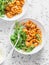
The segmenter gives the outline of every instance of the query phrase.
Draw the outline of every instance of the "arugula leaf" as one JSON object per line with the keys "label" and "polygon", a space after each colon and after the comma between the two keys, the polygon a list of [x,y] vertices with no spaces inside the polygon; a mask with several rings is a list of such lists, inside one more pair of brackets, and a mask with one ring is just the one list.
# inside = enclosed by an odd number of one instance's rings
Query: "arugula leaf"
{"label": "arugula leaf", "polygon": [[39,34],[34,35],[36,36],[37,40],[39,40],[40,42],[41,38]]}
{"label": "arugula leaf", "polygon": [[5,12],[5,9],[7,5],[11,0],[0,0],[0,16],[1,18],[3,14],[4,16]]}

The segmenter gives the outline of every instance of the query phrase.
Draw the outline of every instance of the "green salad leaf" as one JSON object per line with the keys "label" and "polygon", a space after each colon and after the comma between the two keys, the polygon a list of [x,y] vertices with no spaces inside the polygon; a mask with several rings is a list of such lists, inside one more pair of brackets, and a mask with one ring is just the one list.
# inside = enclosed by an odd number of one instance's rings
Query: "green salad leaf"
{"label": "green salad leaf", "polygon": [[12,1],[13,0],[0,0],[0,17],[2,17],[5,13],[5,9],[8,3]]}
{"label": "green salad leaf", "polygon": [[40,42],[41,38],[39,34],[34,35],[36,36],[37,40],[39,40]]}

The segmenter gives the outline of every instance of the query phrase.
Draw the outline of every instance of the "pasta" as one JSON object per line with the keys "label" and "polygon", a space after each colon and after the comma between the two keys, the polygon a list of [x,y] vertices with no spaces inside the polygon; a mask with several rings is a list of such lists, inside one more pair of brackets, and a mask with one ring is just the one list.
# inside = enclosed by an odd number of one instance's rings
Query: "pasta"
{"label": "pasta", "polygon": [[37,25],[30,20],[29,20],[26,22],[22,24],[26,27],[22,30],[25,32],[26,32],[27,36],[26,42],[26,46],[31,46],[33,43],[35,47],[38,45],[40,44],[38,43],[41,43],[42,38],[41,40],[42,35],[41,31],[39,27],[37,27]]}
{"label": "pasta", "polygon": [[12,18],[12,17],[21,13],[22,13],[22,8],[24,4],[24,0],[13,0],[13,2],[10,2],[7,6],[5,10],[5,14],[6,14],[8,18]]}

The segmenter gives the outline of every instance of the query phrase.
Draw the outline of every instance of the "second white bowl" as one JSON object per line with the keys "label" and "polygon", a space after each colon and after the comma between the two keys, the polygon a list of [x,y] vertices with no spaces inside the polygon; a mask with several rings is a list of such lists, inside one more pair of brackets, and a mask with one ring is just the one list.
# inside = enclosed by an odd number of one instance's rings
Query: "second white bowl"
{"label": "second white bowl", "polygon": [[[37,23],[37,26],[39,26],[42,32],[42,43],[32,50],[32,51],[28,53],[21,51],[23,50],[18,50],[15,48],[16,51],[20,53],[25,55],[29,55],[34,54],[40,51],[45,45],[46,38],[45,40],[46,36],[44,26],[42,23],[31,18],[24,18],[26,19],[18,20],[20,22],[24,22],[28,20],[32,20],[36,25]],[[13,48],[13,44],[11,42],[10,37],[13,31],[13,26],[14,28],[15,22],[11,27],[9,35],[9,39],[10,43],[12,46]]]}

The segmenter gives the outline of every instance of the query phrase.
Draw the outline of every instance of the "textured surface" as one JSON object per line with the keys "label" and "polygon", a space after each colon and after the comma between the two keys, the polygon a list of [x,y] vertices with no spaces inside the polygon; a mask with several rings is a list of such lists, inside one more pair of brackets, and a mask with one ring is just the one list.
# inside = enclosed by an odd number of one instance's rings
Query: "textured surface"
{"label": "textured surface", "polygon": [[[44,26],[46,30],[46,35],[47,35],[46,39],[45,43],[46,41],[46,46],[44,46],[44,48],[38,53],[34,55],[25,56],[20,54],[15,51],[13,53],[11,56],[12,57],[10,57],[2,64],[0,65],[49,65],[49,0],[32,0],[32,3],[31,0],[30,1],[29,3],[28,1],[28,6],[27,13],[21,18],[30,17],[37,20],[38,21],[40,21]],[[13,23],[14,22],[11,22],[0,20],[0,43],[4,44],[7,54],[8,54],[11,48],[11,45],[9,44],[8,37],[9,32],[10,28]]]}

